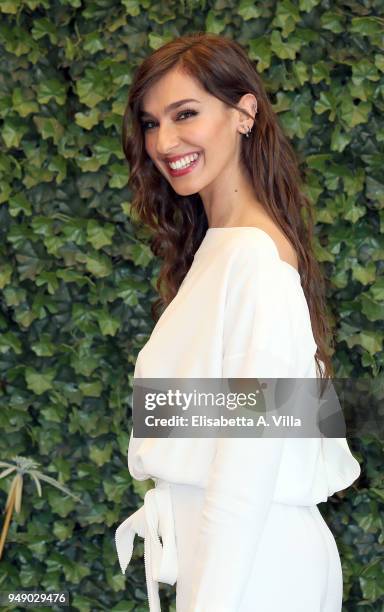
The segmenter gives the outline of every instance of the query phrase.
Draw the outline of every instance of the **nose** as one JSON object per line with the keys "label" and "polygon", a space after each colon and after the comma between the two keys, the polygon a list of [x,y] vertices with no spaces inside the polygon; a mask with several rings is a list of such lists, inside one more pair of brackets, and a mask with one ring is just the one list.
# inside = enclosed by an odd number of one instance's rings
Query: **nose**
{"label": "nose", "polygon": [[157,156],[162,157],[168,155],[175,149],[178,147],[179,139],[177,131],[177,128],[178,127],[163,123],[163,125],[160,125],[157,131],[156,150]]}

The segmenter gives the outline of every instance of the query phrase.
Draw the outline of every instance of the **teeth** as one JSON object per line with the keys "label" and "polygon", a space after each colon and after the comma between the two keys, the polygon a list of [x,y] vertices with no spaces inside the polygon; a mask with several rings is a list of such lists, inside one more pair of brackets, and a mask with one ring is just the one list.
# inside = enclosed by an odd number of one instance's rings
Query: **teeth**
{"label": "teeth", "polygon": [[169,162],[169,166],[174,170],[183,168],[187,167],[194,161],[198,158],[199,154],[195,153],[196,154],[189,155],[184,157],[180,159],[175,162]]}

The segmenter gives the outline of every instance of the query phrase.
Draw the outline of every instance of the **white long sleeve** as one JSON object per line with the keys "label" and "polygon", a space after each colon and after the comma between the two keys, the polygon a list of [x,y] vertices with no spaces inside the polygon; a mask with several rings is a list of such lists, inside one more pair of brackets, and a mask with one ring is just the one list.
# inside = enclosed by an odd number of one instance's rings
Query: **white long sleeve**
{"label": "white long sleeve", "polygon": [[200,526],[196,552],[194,572],[191,577],[193,594],[189,612],[235,612],[240,611],[241,598],[248,580],[253,560],[273,496],[284,442],[283,438],[255,439],[227,439],[223,438],[218,440],[217,451],[211,469]]}
{"label": "white long sleeve", "polygon": [[[253,561],[274,494],[285,438],[219,438],[217,442],[216,452],[210,471],[198,536],[194,570],[191,580],[193,594],[188,612],[237,612],[241,610],[241,599],[250,576]],[[227,296],[226,341],[224,349],[223,378],[276,378],[292,376],[293,341],[290,324],[282,308],[284,293],[284,287],[277,268],[263,269],[264,262],[256,245],[255,249],[240,250],[230,274],[236,274],[236,294]],[[268,334],[280,343],[272,347],[273,353],[267,346]]]}

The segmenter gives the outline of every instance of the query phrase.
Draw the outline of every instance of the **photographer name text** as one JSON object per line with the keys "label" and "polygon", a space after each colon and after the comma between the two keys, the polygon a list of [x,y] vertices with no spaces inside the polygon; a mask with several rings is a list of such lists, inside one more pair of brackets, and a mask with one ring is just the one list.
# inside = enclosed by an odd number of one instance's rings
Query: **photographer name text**
{"label": "photographer name text", "polygon": [[290,415],[283,415],[277,416],[273,415],[267,419],[263,416],[258,416],[257,418],[240,416],[232,417],[210,417],[203,415],[194,415],[190,417],[187,416],[173,415],[167,418],[163,417],[156,417],[153,415],[147,415],[144,420],[147,427],[240,427],[269,427],[272,425],[276,427],[301,427],[302,423],[301,419]]}

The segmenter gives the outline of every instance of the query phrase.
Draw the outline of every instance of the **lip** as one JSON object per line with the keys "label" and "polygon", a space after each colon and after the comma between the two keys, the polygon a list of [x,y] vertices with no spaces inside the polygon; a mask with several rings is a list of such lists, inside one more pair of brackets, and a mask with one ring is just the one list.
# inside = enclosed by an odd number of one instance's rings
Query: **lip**
{"label": "lip", "polygon": [[173,177],[176,177],[184,175],[189,173],[192,172],[199,162],[201,157],[201,153],[199,153],[197,159],[191,163],[188,167],[179,169],[172,169],[166,161],[166,166],[169,174]]}
{"label": "lip", "polygon": [[180,159],[189,155],[192,155],[196,153],[201,154],[201,151],[192,151],[186,153],[171,157],[165,157],[164,160],[166,163],[171,162],[175,162]]}

